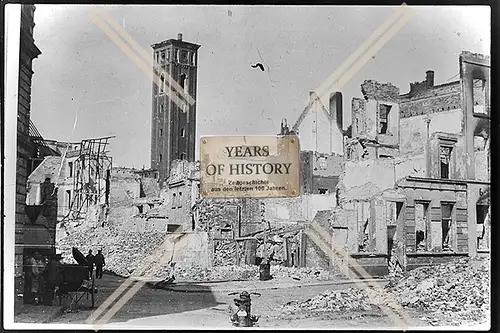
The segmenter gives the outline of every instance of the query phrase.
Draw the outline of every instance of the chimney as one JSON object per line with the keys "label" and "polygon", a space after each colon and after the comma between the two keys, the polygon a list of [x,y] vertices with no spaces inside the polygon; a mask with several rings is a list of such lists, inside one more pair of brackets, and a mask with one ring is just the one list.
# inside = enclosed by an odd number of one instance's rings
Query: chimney
{"label": "chimney", "polygon": [[182,33],[178,33],[177,40],[182,41]]}
{"label": "chimney", "polygon": [[434,85],[434,71],[430,70],[426,71],[426,82],[428,86],[433,87]]}

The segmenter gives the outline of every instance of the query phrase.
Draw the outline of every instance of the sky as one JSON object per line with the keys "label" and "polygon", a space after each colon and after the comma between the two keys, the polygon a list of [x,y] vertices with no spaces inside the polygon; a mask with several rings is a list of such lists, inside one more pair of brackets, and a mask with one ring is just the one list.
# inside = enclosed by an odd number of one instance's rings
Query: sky
{"label": "sky", "polygon": [[[96,10],[102,11],[118,22],[144,50],[152,55],[151,45],[183,34],[183,40],[201,45],[198,58],[197,137],[205,135],[273,135],[279,132],[282,117],[292,125],[305,107],[310,92],[318,88],[393,12],[396,7],[306,6],[116,6],[36,5],[34,39],[42,53],[33,63],[31,118],[45,139],[76,142],[84,139],[112,135],[110,150],[114,166],[150,168],[152,81],[92,20],[90,14]],[[412,7],[415,15],[342,88],[344,109],[344,129],[350,124],[351,99],[361,97],[360,84],[367,78],[399,86],[401,94],[409,91],[409,83],[424,80],[426,70],[435,70],[435,85],[459,79],[459,55],[463,50],[490,55],[490,8],[474,6],[446,6],[442,7]],[[263,72],[250,66],[262,62],[267,69]]]}

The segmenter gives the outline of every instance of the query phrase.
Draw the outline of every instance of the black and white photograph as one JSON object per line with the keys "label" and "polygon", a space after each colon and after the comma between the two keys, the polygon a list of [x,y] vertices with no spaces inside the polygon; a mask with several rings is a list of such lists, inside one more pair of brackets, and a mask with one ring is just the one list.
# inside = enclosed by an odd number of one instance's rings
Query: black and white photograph
{"label": "black and white photograph", "polygon": [[4,329],[127,330],[167,329],[238,330],[246,329],[393,330],[491,330],[491,166],[490,143],[492,6],[486,5],[420,5],[412,2],[389,5],[269,5],[51,4],[3,3],[4,87],[2,127],[2,312]]}

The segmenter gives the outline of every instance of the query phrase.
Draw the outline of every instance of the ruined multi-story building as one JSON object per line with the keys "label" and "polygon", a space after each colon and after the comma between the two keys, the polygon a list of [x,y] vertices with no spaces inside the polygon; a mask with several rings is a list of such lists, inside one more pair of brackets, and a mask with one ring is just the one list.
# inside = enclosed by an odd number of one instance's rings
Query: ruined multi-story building
{"label": "ruined multi-story building", "polygon": [[35,44],[33,37],[33,30],[35,26],[34,19],[35,6],[30,4],[22,4],[21,9],[20,54],[19,61],[19,89],[18,106],[17,129],[17,156],[16,179],[15,240],[15,274],[18,275],[22,272],[23,252],[26,250],[33,250],[41,244],[30,244],[33,239],[32,234],[36,232],[30,226],[30,219],[25,211],[26,197],[26,187],[29,168],[30,154],[32,143],[29,132],[30,124],[31,96],[31,85],[33,73],[32,66],[32,61],[42,53]]}
{"label": "ruined multi-story building", "polygon": [[490,62],[488,57],[463,51],[459,58],[460,80],[434,85],[434,71],[427,71],[425,81],[410,84],[410,92],[400,95],[396,86],[366,80],[361,87],[364,99],[354,98],[352,105],[352,135],[345,140],[346,161],[339,185],[342,210],[354,212],[355,218],[335,222],[346,227],[349,231],[345,246],[353,256],[375,274],[384,274],[389,267],[400,266],[405,270],[462,256],[474,256],[479,252],[489,249],[490,228],[489,209],[490,163],[489,159],[490,97]]}
{"label": "ruined multi-story building", "polygon": [[153,98],[152,111],[151,158],[151,168],[158,170],[161,187],[169,175],[171,162],[178,159],[194,162],[196,141],[196,110],[198,53],[199,45],[183,41],[182,34],[178,34],[178,39],[171,39],[152,45],[154,52],[154,81],[152,91]]}

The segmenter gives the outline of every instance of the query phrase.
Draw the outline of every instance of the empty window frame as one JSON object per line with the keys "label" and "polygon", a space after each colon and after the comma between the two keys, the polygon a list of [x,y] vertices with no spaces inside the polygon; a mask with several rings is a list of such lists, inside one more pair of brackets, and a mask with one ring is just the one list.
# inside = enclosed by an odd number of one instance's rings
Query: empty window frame
{"label": "empty window frame", "polygon": [[179,192],[178,195],[177,201],[178,199],[177,207],[180,208],[182,207],[182,192]]}
{"label": "empty window frame", "polygon": [[358,252],[368,252],[371,239],[370,236],[371,229],[370,220],[370,203],[366,201],[355,201],[355,206],[357,211],[358,229]]}
{"label": "empty window frame", "polygon": [[183,160],[187,159],[186,158],[186,157],[185,153],[181,153],[180,155],[180,159]]}
{"label": "empty window frame", "polygon": [[68,165],[69,177],[72,177],[73,175],[73,162],[68,162]]}
{"label": "empty window frame", "polygon": [[173,193],[172,196],[172,209],[175,209],[177,206],[177,202],[176,193]]}
{"label": "empty window frame", "polygon": [[163,129],[159,129],[159,136],[162,137],[163,135]]}
{"label": "empty window frame", "polygon": [[162,162],[162,154],[159,154],[159,162]]}
{"label": "empty window frame", "polygon": [[183,128],[181,128],[180,135],[181,137],[185,137],[185,129]]}
{"label": "empty window frame", "polygon": [[320,188],[318,190],[319,195],[320,194],[328,194],[329,190],[328,189]]}
{"label": "empty window frame", "polygon": [[485,114],[487,113],[486,108],[486,80],[482,79],[473,79],[473,112],[476,113]]}
{"label": "empty window frame", "polygon": [[453,147],[448,145],[444,145],[442,143],[439,147],[439,156],[440,174],[440,178],[445,179],[450,179],[451,174],[452,158],[452,153]]}
{"label": "empty window frame", "polygon": [[389,116],[392,106],[384,104],[380,104],[379,107],[379,134],[387,134],[389,126]]}
{"label": "empty window frame", "polygon": [[442,251],[448,251],[452,249],[452,243],[453,237],[452,233],[453,219],[453,203],[441,203],[442,223]]}
{"label": "empty window frame", "polygon": [[430,228],[429,221],[430,223],[429,210],[429,202],[415,202],[415,220],[416,252],[424,252],[429,250],[430,245],[429,232]]}
{"label": "empty window frame", "polygon": [[490,205],[476,205],[476,212],[477,234],[477,250],[489,250],[490,248],[491,225],[490,218]]}
{"label": "empty window frame", "polygon": [[70,209],[71,207],[71,202],[72,204],[71,199],[72,199],[71,196],[71,190],[66,190],[67,204],[67,208]]}

